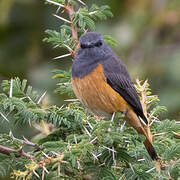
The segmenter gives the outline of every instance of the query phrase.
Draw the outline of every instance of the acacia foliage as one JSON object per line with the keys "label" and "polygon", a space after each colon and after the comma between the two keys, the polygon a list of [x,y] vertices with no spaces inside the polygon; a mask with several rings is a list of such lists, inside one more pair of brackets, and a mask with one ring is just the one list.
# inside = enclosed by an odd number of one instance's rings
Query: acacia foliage
{"label": "acacia foliage", "polygon": [[[17,78],[1,81],[2,91],[0,94],[0,121],[4,123],[10,123],[19,126],[29,124],[33,127],[44,124],[51,130],[49,134],[40,138],[35,138],[30,141],[25,138],[19,139],[13,136],[12,132],[0,135],[0,145],[4,147],[9,147],[14,151],[8,155],[0,152],[0,176],[5,176],[10,171],[12,179],[77,179],[110,180],[125,179],[129,180],[138,179],[178,179],[180,176],[180,148],[179,139],[180,126],[178,122],[167,119],[161,119],[161,113],[167,111],[165,107],[159,105],[159,100],[157,96],[151,94],[147,81],[143,82],[137,81],[136,87],[141,99],[143,91],[146,98],[147,115],[150,120],[150,127],[151,131],[154,135],[153,142],[159,156],[163,165],[163,169],[160,174],[156,170],[152,161],[146,151],[143,144],[144,137],[137,134],[136,131],[124,123],[122,114],[117,114],[114,119],[109,121],[101,120],[91,114],[87,113],[78,101],[75,101],[71,85],[71,72],[59,70],[54,70],[54,77],[59,82],[55,93],[66,94],[74,101],[63,106],[59,107],[55,105],[45,104],[43,102],[45,95],[34,91],[32,87],[28,85],[27,80],[21,80]],[[95,29],[95,20],[103,20],[112,15],[108,6],[99,7],[94,4],[90,9],[85,5],[79,6],[78,1],[52,0],[48,0],[47,2],[58,7],[73,6],[78,10],[72,13],[70,18],[71,23],[66,22],[60,27],[60,31],[47,30],[48,37],[44,40],[51,43],[55,46],[67,48],[71,56],[76,49],[78,37],[84,32],[89,29]],[[72,30],[75,26],[77,31],[77,39],[73,38]],[[27,153],[33,157],[28,159],[22,152],[28,147]],[[105,36],[105,40],[110,44],[114,44],[112,38]]]}

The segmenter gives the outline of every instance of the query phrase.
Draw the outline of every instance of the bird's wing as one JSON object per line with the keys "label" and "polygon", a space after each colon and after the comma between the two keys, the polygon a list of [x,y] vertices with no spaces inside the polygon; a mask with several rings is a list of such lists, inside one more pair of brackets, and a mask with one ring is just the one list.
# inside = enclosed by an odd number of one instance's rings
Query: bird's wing
{"label": "bird's wing", "polygon": [[135,113],[143,119],[146,124],[148,123],[146,118],[143,112],[141,104],[135,88],[134,85],[131,80],[124,64],[115,56],[114,56],[102,62],[104,73],[107,83],[117,92],[122,96],[133,109]]}

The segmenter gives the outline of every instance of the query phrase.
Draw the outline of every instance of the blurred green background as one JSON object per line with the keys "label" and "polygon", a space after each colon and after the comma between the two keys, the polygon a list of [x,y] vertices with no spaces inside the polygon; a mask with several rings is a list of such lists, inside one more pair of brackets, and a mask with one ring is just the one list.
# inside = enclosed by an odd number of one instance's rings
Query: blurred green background
{"label": "blurred green background", "polygon": [[[114,17],[104,22],[97,23],[97,31],[104,34],[110,35],[118,41],[119,45],[113,48],[127,66],[134,82],[137,77],[143,80],[148,79],[151,85],[152,91],[160,97],[161,105],[167,106],[168,110],[167,118],[179,120],[180,106],[180,0],[103,0],[99,1],[91,0],[85,0],[87,4],[97,3],[101,5],[107,4],[111,7]],[[57,10],[54,6],[45,5],[43,0],[0,0],[0,81],[9,78],[14,77],[27,78],[30,84],[41,93],[47,91],[48,99],[50,103],[54,103],[59,105],[63,103],[63,99],[68,97],[60,97],[52,92],[57,84],[52,78],[52,70],[56,68],[69,70],[71,66],[72,61],[69,57],[64,60],[51,60],[55,57],[65,53],[63,49],[52,49],[52,45],[41,42],[45,36],[44,31],[47,29],[54,29],[58,30],[62,22],[51,15]],[[1,133],[7,131],[12,130],[16,136],[22,137],[22,135],[28,136],[32,136],[32,130],[28,127],[21,129],[17,129],[14,127],[9,127],[4,124],[1,129]]]}

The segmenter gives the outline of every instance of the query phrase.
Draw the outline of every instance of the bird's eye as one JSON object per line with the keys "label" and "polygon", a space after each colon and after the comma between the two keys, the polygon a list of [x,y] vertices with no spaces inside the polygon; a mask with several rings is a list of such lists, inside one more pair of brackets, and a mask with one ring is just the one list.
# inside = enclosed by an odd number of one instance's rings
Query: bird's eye
{"label": "bird's eye", "polygon": [[101,40],[95,43],[86,44],[84,43],[85,44],[81,43],[81,45],[80,45],[82,49],[89,48],[100,47],[102,45],[102,41]]}
{"label": "bird's eye", "polygon": [[99,41],[96,43],[95,44],[96,47],[99,47],[103,44],[101,43],[103,42]]}

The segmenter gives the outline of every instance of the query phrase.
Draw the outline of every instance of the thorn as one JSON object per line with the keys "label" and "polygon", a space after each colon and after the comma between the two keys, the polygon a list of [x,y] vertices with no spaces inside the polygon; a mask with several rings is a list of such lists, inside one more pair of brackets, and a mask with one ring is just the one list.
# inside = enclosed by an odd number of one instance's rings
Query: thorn
{"label": "thorn", "polygon": [[68,20],[55,14],[52,15],[55,16],[55,17],[68,23],[71,24],[71,21]]}
{"label": "thorn", "polygon": [[134,174],[135,174],[134,170],[131,163],[129,163],[129,165]]}
{"label": "thorn", "polygon": [[29,117],[28,122],[30,127],[32,127],[32,126],[30,118]]}
{"label": "thorn", "polygon": [[99,11],[93,11],[88,14],[91,15],[98,13],[97,12]]}
{"label": "thorn", "polygon": [[49,171],[46,169],[47,168],[43,166],[44,171],[48,174],[49,174]]}
{"label": "thorn", "polygon": [[177,132],[172,131],[173,134],[179,138],[180,138],[180,133],[175,133]]}
{"label": "thorn", "polygon": [[92,136],[89,132],[85,126],[83,126],[85,130],[89,137],[93,137]]}
{"label": "thorn", "polygon": [[61,110],[65,105],[64,104],[58,109]]}
{"label": "thorn", "polygon": [[76,145],[77,143],[77,139],[74,133],[74,139]]}
{"label": "thorn", "polygon": [[12,98],[13,85],[13,79],[11,77],[10,86],[9,98]]}
{"label": "thorn", "polygon": [[41,153],[47,158],[49,158],[49,156],[43,152]]}
{"label": "thorn", "polygon": [[28,97],[24,97],[20,98],[20,100],[23,100],[27,98]]}
{"label": "thorn", "polygon": [[56,14],[60,12],[59,11],[61,7],[62,6],[59,6],[56,11]]}
{"label": "thorn", "polygon": [[41,104],[40,103],[46,94],[47,92],[46,90],[39,99],[37,103],[37,104]]}
{"label": "thorn", "polygon": [[78,2],[85,6],[87,5],[83,2],[84,1],[79,0],[77,0]]}
{"label": "thorn", "polygon": [[43,168],[42,172],[42,175],[41,180],[44,180],[45,173]]}
{"label": "thorn", "polygon": [[63,55],[53,58],[53,59],[57,60],[55,59],[59,59],[70,56],[72,55],[69,53],[64,55]]}
{"label": "thorn", "polygon": [[33,101],[28,95],[27,97],[28,99],[33,102]]}
{"label": "thorn", "polygon": [[16,139],[13,134],[11,130],[10,129],[9,135],[13,140],[14,141]]}
{"label": "thorn", "polygon": [[99,153],[99,154],[95,156],[98,157],[102,155],[102,153]]}
{"label": "thorn", "polygon": [[116,152],[116,151],[108,147],[104,146],[103,145],[104,148],[110,150],[108,151]]}
{"label": "thorn", "polygon": [[152,135],[155,136],[160,136],[168,133],[166,132],[161,132],[163,133],[159,133]]}
{"label": "thorn", "polygon": [[157,168],[154,167],[150,169],[145,172],[148,173]]}
{"label": "thorn", "polygon": [[24,142],[24,144],[32,146],[36,146],[36,144],[31,142],[23,136]]}
{"label": "thorn", "polygon": [[61,170],[60,166],[60,162],[58,165],[58,170],[57,168],[58,173],[58,177],[61,175],[60,168]]}
{"label": "thorn", "polygon": [[71,85],[71,83],[69,82],[65,83],[58,83],[56,84],[61,86],[62,85],[68,86],[66,85]]}
{"label": "thorn", "polygon": [[52,154],[53,154],[57,156],[57,157],[61,154],[56,153],[58,152],[52,151],[51,150]]}
{"label": "thorn", "polygon": [[155,119],[153,119],[149,125],[150,127],[154,122],[158,122],[157,118]]}
{"label": "thorn", "polygon": [[93,155],[94,159],[98,160],[97,156],[93,153],[90,153]]}
{"label": "thorn", "polygon": [[113,149],[112,154],[113,160],[115,167],[116,165],[115,152],[114,154],[115,150],[114,152],[114,147],[112,147],[112,151]]}
{"label": "thorn", "polygon": [[5,115],[1,112],[0,113],[0,114],[8,123],[9,121]]}
{"label": "thorn", "polygon": [[59,45],[55,45],[54,47],[53,45],[53,49],[57,48],[58,46],[59,48]]}
{"label": "thorn", "polygon": [[63,101],[67,102],[76,102],[80,100],[77,99],[68,99]]}
{"label": "thorn", "polygon": [[64,45],[72,54],[73,51],[74,50],[65,44]]}
{"label": "thorn", "polygon": [[111,166],[111,168],[118,169],[124,169],[121,167],[115,166]]}
{"label": "thorn", "polygon": [[67,148],[70,152],[71,149],[71,146],[69,140],[68,142]]}
{"label": "thorn", "polygon": [[81,169],[82,171],[82,168],[79,161],[77,159],[78,169]]}
{"label": "thorn", "polygon": [[41,104],[40,103],[46,94],[47,92],[46,90],[39,99],[37,103],[37,104]]}
{"label": "thorn", "polygon": [[93,130],[93,127],[87,119],[87,122],[90,128]]}
{"label": "thorn", "polygon": [[106,164],[104,163],[103,163],[98,166],[100,167],[104,165]]}
{"label": "thorn", "polygon": [[136,161],[141,162],[139,161],[144,161],[146,159],[139,159]]}
{"label": "thorn", "polygon": [[115,115],[115,111],[112,115],[111,122],[113,122]]}
{"label": "thorn", "polygon": [[118,179],[120,180],[124,179],[125,174],[124,174]]}
{"label": "thorn", "polygon": [[124,121],[120,128],[120,131],[122,131],[126,123],[126,121]]}
{"label": "thorn", "polygon": [[96,137],[89,142],[92,143],[98,138]]}
{"label": "thorn", "polygon": [[51,0],[46,0],[47,2],[51,3],[60,7],[65,7],[65,6],[61,4]]}
{"label": "thorn", "polygon": [[[140,116],[139,120],[140,118],[141,123],[145,126],[147,126],[147,125],[141,118]],[[147,117],[147,119],[148,119],[148,118]]]}
{"label": "thorn", "polygon": [[36,172],[34,169],[33,172],[37,178],[38,177],[40,180],[40,177]]}

